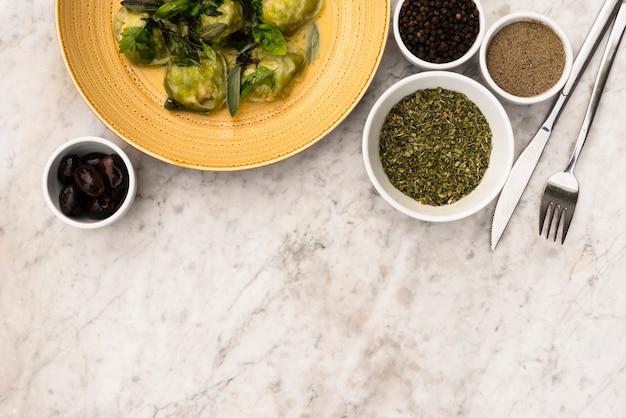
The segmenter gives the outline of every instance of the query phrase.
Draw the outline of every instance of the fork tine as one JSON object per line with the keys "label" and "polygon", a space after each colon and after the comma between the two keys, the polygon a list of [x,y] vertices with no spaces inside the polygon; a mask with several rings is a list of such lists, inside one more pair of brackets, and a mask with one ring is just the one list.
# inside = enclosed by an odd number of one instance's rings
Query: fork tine
{"label": "fork tine", "polygon": [[553,241],[556,242],[557,237],[558,235],[559,229],[561,222],[562,217],[563,219],[564,208],[560,205],[556,205],[554,211],[555,215],[556,213],[556,217]]}
{"label": "fork tine", "polygon": [[576,180],[571,173],[563,172],[552,176],[545,186],[540,205],[540,217],[539,221],[540,237],[544,232],[547,239],[551,239],[556,242],[558,236],[561,234],[561,244],[563,244],[569,229],[578,198],[578,186]]}
{"label": "fork tine", "polygon": [[556,207],[553,202],[549,202],[548,206],[549,218],[547,226],[546,237],[548,239],[549,239],[554,217],[555,211],[556,211]]}
{"label": "fork tine", "polygon": [[541,203],[539,221],[539,231],[540,237],[542,234],[546,216],[550,202],[544,197],[543,196]]}
{"label": "fork tine", "polygon": [[567,234],[573,217],[575,206],[570,209],[568,208],[565,209],[564,221],[563,226],[563,230],[561,244],[563,244],[565,240]]}

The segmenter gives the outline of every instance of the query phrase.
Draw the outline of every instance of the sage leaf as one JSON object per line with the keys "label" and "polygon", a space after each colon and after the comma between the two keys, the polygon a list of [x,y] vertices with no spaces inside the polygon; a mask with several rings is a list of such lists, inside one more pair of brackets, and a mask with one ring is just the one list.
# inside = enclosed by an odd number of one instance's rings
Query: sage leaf
{"label": "sage leaf", "polygon": [[227,29],[228,25],[224,23],[217,23],[215,24],[208,25],[201,28],[198,34],[200,38],[201,38],[205,41],[209,42],[211,41],[223,33]]}
{"label": "sage leaf", "polygon": [[138,12],[152,12],[156,11],[159,7],[163,5],[163,0],[125,0],[121,2],[122,6],[131,11]]}
{"label": "sage leaf", "polygon": [[235,116],[239,108],[240,101],[241,87],[241,78],[242,66],[236,66],[228,73],[227,80],[227,92],[226,96],[227,106],[231,117]]}
{"label": "sage leaf", "polygon": [[320,39],[319,30],[316,24],[313,23],[309,32],[307,40],[307,44],[306,51],[309,62],[312,63],[316,60],[319,54],[319,47]]}

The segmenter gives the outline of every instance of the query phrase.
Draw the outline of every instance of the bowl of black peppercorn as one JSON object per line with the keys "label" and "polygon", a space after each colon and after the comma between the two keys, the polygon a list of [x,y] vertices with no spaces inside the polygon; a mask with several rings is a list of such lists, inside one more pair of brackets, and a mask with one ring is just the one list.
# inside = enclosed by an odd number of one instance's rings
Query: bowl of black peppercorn
{"label": "bowl of black peppercorn", "polygon": [[485,31],[485,21],[482,6],[478,0],[399,0],[394,10],[392,26],[395,40],[403,56],[412,64],[422,70],[451,70],[461,72],[468,67],[479,50]]}
{"label": "bowl of black peppercorn", "polygon": [[54,215],[68,225],[83,229],[95,229],[109,225],[117,221],[128,212],[135,198],[137,187],[136,177],[131,160],[123,149],[110,140],[93,136],[86,136],[69,140],[57,148],[49,158],[43,172],[43,183],[44,199]]}

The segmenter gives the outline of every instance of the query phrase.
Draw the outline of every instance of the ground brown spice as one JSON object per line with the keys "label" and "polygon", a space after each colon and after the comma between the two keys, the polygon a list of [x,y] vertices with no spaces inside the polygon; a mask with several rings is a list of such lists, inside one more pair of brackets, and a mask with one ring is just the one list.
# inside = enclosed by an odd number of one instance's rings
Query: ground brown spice
{"label": "ground brown spice", "polygon": [[546,25],[535,21],[522,21],[512,23],[499,31],[493,38],[489,44],[486,55],[486,63],[490,76],[498,86],[508,93],[520,97],[532,97],[544,93],[557,83],[561,76],[565,65],[565,52],[562,42],[556,33]]}

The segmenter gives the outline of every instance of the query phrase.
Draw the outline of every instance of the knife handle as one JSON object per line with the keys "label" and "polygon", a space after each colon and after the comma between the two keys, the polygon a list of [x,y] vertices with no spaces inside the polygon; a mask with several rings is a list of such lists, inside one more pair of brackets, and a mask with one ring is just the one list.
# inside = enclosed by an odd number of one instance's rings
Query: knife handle
{"label": "knife handle", "polygon": [[623,0],[607,0],[598,15],[577,56],[573,64],[570,76],[563,89],[562,94],[566,96],[570,95],[588,64],[591,60],[596,49],[607,29],[614,19]]}
{"label": "knife handle", "polygon": [[[543,130],[551,132],[565,105],[569,99],[571,93],[577,84],[587,66],[591,60],[596,49],[608,28],[615,18],[619,7],[624,0],[606,0],[586,38],[573,64],[570,75],[566,83],[561,92],[558,96],[541,128]],[[545,142],[536,146],[544,147],[548,138],[545,136]]]}
{"label": "knife handle", "polygon": [[617,51],[626,27],[626,3],[622,3],[609,37],[592,92],[590,100],[574,150],[565,171],[572,172],[576,163],[578,157],[583,147],[593,121],[602,95]]}

